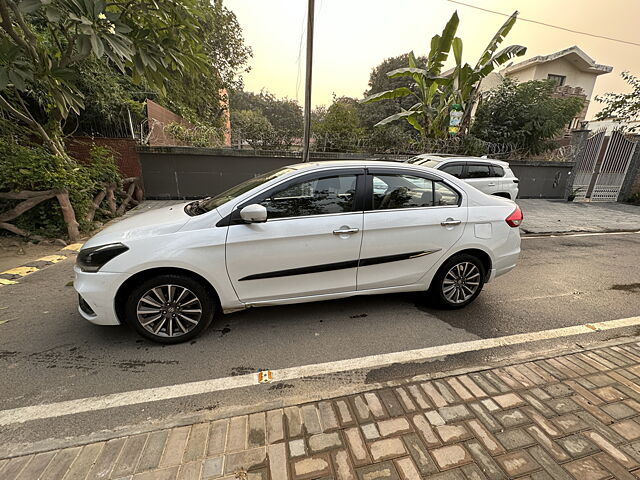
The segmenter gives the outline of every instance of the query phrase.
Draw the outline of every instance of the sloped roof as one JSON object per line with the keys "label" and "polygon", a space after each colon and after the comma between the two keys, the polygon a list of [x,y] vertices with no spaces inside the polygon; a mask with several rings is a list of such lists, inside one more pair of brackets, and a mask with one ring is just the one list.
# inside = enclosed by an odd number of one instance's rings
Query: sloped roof
{"label": "sloped roof", "polygon": [[568,61],[581,71],[599,75],[611,72],[614,67],[598,64],[581,49],[575,45],[563,50],[547,55],[536,56],[510,66],[502,70],[501,73],[508,75],[532,66],[549,62],[562,58]]}

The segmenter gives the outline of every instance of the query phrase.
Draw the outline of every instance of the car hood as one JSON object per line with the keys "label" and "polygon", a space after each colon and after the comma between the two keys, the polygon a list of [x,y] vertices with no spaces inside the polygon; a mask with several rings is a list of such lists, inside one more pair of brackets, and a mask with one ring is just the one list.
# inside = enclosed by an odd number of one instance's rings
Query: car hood
{"label": "car hood", "polygon": [[168,207],[158,208],[120,220],[101,231],[85,243],[84,247],[90,247],[119,242],[125,243],[130,240],[175,233],[187,223],[192,217],[185,213],[184,209],[186,202]]}

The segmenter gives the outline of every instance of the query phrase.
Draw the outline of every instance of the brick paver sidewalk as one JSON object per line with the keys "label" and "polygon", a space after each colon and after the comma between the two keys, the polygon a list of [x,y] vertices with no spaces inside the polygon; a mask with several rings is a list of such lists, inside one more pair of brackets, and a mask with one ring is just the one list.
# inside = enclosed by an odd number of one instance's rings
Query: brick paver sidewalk
{"label": "brick paver sidewalk", "polygon": [[152,480],[213,478],[264,480],[306,479],[365,480],[390,479],[503,479],[508,478],[585,480],[610,478],[627,479],[640,478],[640,343],[628,343],[596,350],[423,382],[411,382],[362,394],[122,438],[0,461],[0,479],[117,479]]}

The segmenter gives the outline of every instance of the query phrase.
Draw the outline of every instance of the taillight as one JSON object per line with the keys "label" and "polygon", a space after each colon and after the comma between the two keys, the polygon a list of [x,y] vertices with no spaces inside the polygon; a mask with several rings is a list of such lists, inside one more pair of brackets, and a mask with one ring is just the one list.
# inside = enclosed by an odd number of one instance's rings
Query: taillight
{"label": "taillight", "polygon": [[523,218],[523,214],[520,208],[516,206],[516,208],[505,220],[506,222],[509,226],[514,228],[519,227],[522,222]]}

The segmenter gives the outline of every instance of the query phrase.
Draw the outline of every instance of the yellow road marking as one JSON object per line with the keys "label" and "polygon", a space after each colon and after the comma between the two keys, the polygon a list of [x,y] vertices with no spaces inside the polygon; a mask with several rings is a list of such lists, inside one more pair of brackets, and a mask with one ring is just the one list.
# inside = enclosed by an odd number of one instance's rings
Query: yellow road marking
{"label": "yellow road marking", "polygon": [[21,266],[23,267],[19,267],[8,270],[0,273],[5,274],[24,276],[39,270],[37,267],[25,266]]}
{"label": "yellow road marking", "polygon": [[1,279],[0,277],[0,285],[10,285],[15,284],[18,282],[11,280],[5,279]]}
{"label": "yellow road marking", "polygon": [[69,250],[77,252],[80,250],[83,245],[83,243],[75,243],[66,246],[61,250]]}
{"label": "yellow road marking", "polygon": [[57,263],[58,262],[66,259],[67,257],[63,255],[50,255],[38,259],[35,261],[45,261],[53,263]]}

